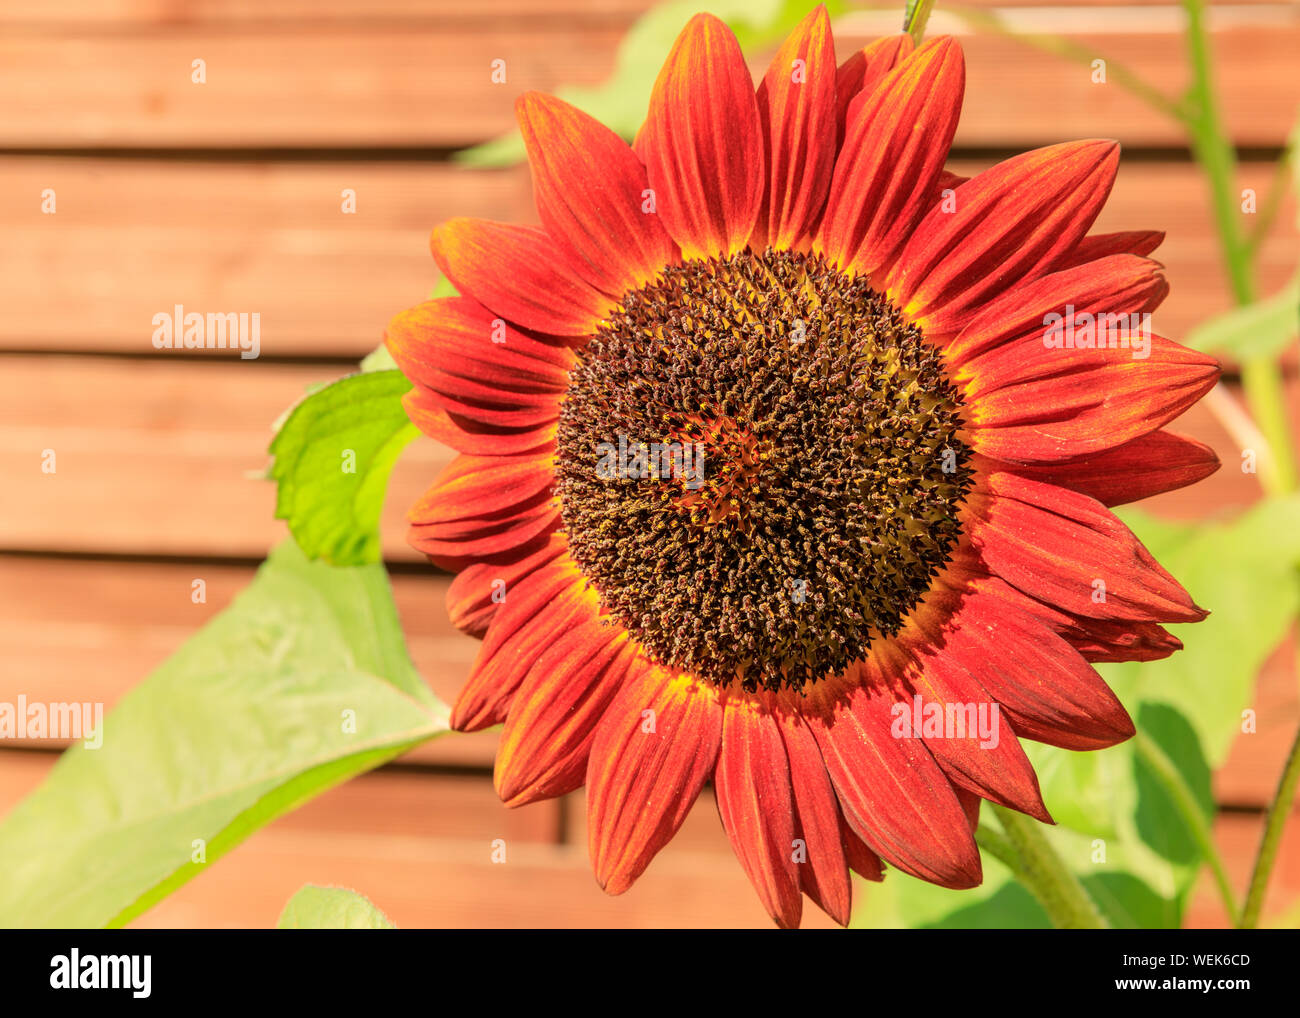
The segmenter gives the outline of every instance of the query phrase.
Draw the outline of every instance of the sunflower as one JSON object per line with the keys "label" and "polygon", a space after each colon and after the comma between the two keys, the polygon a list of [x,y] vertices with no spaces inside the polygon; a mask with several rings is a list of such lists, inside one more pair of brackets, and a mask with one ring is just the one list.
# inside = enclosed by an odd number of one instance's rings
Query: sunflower
{"label": "sunflower", "polygon": [[730,29],[710,15],[695,16],[674,43],[633,146],[564,101],[531,92],[517,102],[541,226],[456,218],[433,231],[433,257],[462,296],[425,302],[392,320],[386,343],[413,386],[405,404],[416,425],[460,454],[411,512],[411,543],[455,576],[447,598],[452,621],[483,642],[451,721],[464,732],[504,723],[494,772],[497,792],[512,807],[587,787],[589,850],[598,883],[613,895],[627,890],[674,834],[710,779],[724,828],[763,905],[780,926],[798,926],[804,893],[842,925],[851,916],[850,870],[879,881],[885,864],[947,888],[971,888],[982,879],[973,831],[982,798],[1051,823],[1020,738],[1075,750],[1105,748],[1134,734],[1132,721],[1090,662],[1159,659],[1182,647],[1162,626],[1206,615],[1108,508],[1195,482],[1218,467],[1209,447],[1162,429],[1216,383],[1216,363],[1144,328],[1168,288],[1151,254],[1162,233],[1088,234],[1117,172],[1118,144],[1096,139],[1029,151],[966,180],[944,170],[965,87],[963,55],[954,39],[881,38],[837,66],[827,13],[818,7],[783,44],[756,90]]}

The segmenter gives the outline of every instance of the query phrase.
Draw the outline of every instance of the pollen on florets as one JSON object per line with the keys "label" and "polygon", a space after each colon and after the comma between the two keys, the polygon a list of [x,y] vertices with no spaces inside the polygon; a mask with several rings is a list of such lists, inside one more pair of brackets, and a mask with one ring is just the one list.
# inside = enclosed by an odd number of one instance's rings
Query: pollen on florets
{"label": "pollen on florets", "polygon": [[970,483],[969,449],[958,439],[960,402],[937,351],[866,278],[845,275],[816,255],[771,250],[671,265],[649,284],[629,292],[580,354],[561,408],[556,457],[557,495],[571,553],[609,611],[655,659],[722,685],[739,681],[747,690],[793,688],[839,672],[863,655],[874,638],[895,633],[929,588],[960,535],[959,510]]}

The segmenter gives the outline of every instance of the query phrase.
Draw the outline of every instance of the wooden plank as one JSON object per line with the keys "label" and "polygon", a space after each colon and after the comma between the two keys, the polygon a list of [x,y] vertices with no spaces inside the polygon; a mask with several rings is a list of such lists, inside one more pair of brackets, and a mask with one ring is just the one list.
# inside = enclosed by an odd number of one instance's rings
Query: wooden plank
{"label": "wooden plank", "polygon": [[[337,788],[262,830],[135,922],[136,927],[264,927],[273,925],[285,901],[304,883],[349,886],[367,894],[401,927],[768,927],[768,922],[729,847],[707,789],[682,828],[629,893],[615,899],[602,894],[592,878],[581,824],[582,794],[563,800],[570,827],[561,843],[545,804],[510,812],[493,801],[487,781],[423,776],[379,771]],[[1226,813],[1215,819],[1214,836],[1238,894],[1245,887],[1262,825],[1260,814]],[[1265,910],[1265,925],[1280,918],[1300,895],[1300,813],[1296,811],[1286,829]],[[0,816],[42,781],[52,762],[50,755],[0,750]],[[1207,873],[1189,910],[1189,927],[1219,927],[1225,919]],[[815,907],[806,906],[805,927],[822,928],[830,923]],[[505,863],[492,863],[493,840],[505,839]],[[858,881],[856,894],[871,894],[871,888]],[[520,814],[537,811],[525,824]]]}
{"label": "wooden plank", "polygon": [[[302,395],[310,381],[329,381],[344,374],[339,369],[245,362],[141,361],[127,359],[16,357],[6,359],[0,378],[0,476],[6,479],[6,500],[0,512],[0,548],[172,555],[229,556],[259,559],[288,532],[283,523],[274,520],[275,490],[271,481],[249,478],[267,467],[271,422]],[[405,542],[405,513],[453,455],[432,440],[418,440],[408,447],[394,471],[382,520],[386,553],[395,559],[420,560]],[[42,473],[42,456],[47,448],[55,453],[55,473]]]}
{"label": "wooden plank", "polygon": [[[81,28],[12,32],[0,40],[0,94],[15,97],[0,107],[0,138],[17,147],[466,146],[512,128],[514,97],[530,88],[549,92],[562,84],[595,85],[610,73],[620,30],[557,20],[525,31],[507,17],[469,24],[457,20],[402,27],[365,24],[314,29],[171,25],[145,31],[107,33]],[[1039,144],[1070,137],[1103,134],[1130,144],[1185,145],[1182,127],[1113,83],[1093,84],[1091,70],[1000,36],[971,34],[950,18],[935,28],[962,33],[969,68],[965,112],[956,143],[967,146]],[[1240,17],[1240,8],[1213,12],[1213,41],[1221,98],[1234,139],[1241,144],[1279,146],[1294,120],[1297,95],[1292,56],[1300,47],[1300,13],[1293,7],[1250,8],[1267,16]],[[1099,28],[1093,14],[1045,22],[1097,57],[1137,69],[1153,87],[1175,97],[1188,82],[1180,25],[1167,8],[1139,10],[1114,31]],[[838,36],[842,56],[897,26],[897,12],[853,16]],[[1013,10],[1007,24],[1031,30],[1044,24]],[[507,81],[495,84],[490,77],[493,60],[506,60]],[[193,60],[206,60],[206,84],[191,82]],[[760,75],[772,54],[756,53],[750,67]]]}
{"label": "wooden plank", "polygon": [[[313,381],[331,378],[329,370],[252,362],[136,361],[128,358],[6,357],[0,376],[0,477],[4,477],[6,499],[0,510],[0,550],[212,557],[229,556],[258,560],[287,533],[284,524],[273,519],[275,492],[271,482],[247,477],[266,468],[269,423]],[[1176,422],[1178,428],[1214,445],[1227,467],[1200,484],[1151,502],[1153,510],[1181,518],[1227,514],[1257,498],[1257,478],[1240,472],[1240,451],[1202,403]],[[430,439],[419,438],[406,449],[393,473],[381,520],[384,552],[392,560],[419,561],[406,542],[405,513],[453,456],[449,450]],[[54,450],[56,473],[42,472],[44,450]]]}
{"label": "wooden plank", "polygon": [[[252,580],[252,568],[209,564],[105,562],[0,556],[0,572],[10,580],[0,588],[0,644],[6,648],[6,668],[0,675],[0,702],[15,703],[20,693],[32,702],[101,702],[110,710],[117,700],[169,656]],[[1257,732],[1237,737],[1227,762],[1215,774],[1215,801],[1236,807],[1261,807],[1269,801],[1300,715],[1294,672],[1294,646],[1289,642],[1280,647],[1262,670],[1251,705],[1257,714]],[[478,650],[478,641],[456,631],[446,619],[444,601],[448,577],[400,575],[393,577],[394,596],[415,665],[435,693],[449,704],[455,700]],[[404,758],[411,763],[492,768],[497,732],[446,736],[421,746]],[[205,580],[207,601],[196,605],[189,596],[196,577]],[[53,740],[27,744],[36,749],[61,749],[62,743]]]}
{"label": "wooden plank", "polygon": [[[108,711],[128,691],[162,663],[252,581],[254,570],[247,566],[0,557],[0,573],[10,581],[0,586],[0,644],[6,648],[4,669],[0,674],[0,702],[14,703],[21,693],[31,702],[103,703]],[[454,702],[478,651],[479,641],[456,630],[446,617],[445,596],[449,578],[430,569],[427,575],[397,575],[392,580],[394,595],[414,664],[434,693],[446,702]],[[413,763],[491,768],[498,736],[495,731],[442,737],[417,748],[404,758]],[[204,580],[206,601],[196,605],[190,597],[194,579]],[[61,749],[58,739],[26,743],[33,749]]]}
{"label": "wooden plank", "polygon": [[[397,312],[426,298],[438,277],[427,243],[434,224],[458,214],[509,220],[533,217],[527,170],[469,173],[447,165],[368,163],[199,163],[140,160],[10,159],[0,161],[0,227],[11,240],[0,253],[0,300],[9,307],[0,330],[2,348],[97,350],[152,354],[153,316],[180,304],[192,311],[258,313],[262,356],[341,354],[361,356],[380,341],[387,322]],[[57,213],[41,214],[39,197],[47,187],[55,191]],[[356,214],[342,212],[344,189],[355,192]]]}
{"label": "wooden plank", "polygon": [[[181,8],[172,0],[10,0],[0,11],[0,25],[16,28],[93,25],[116,28],[170,25],[222,25],[246,23],[306,24],[391,20],[417,24],[452,20],[479,21],[502,18],[560,20],[584,19],[631,20],[655,6],[655,0],[482,0],[468,8],[456,0],[188,0]],[[1049,3],[1044,0],[967,0],[958,6],[988,10],[1023,7],[1046,8],[1102,8],[1112,18],[1116,9],[1170,8],[1169,0],[1077,0],[1073,3]],[[1279,7],[1278,0],[1216,0],[1215,6]],[[893,4],[880,4],[886,17],[896,17]]]}
{"label": "wooden plank", "polygon": [[[527,170],[478,172],[412,163],[193,163],[156,160],[0,159],[0,230],[9,241],[0,249],[0,350],[99,350],[152,355],[153,316],[181,304],[190,311],[259,313],[263,356],[342,354],[359,357],[374,347],[392,315],[426,297],[438,275],[427,247],[432,226],[455,215],[535,221]],[[1155,318],[1155,327],[1176,338],[1197,323],[1231,307],[1204,181],[1191,165],[1125,162],[1097,230],[1164,228],[1169,236],[1157,255],[1165,266],[1173,292]],[[1295,201],[1288,199],[1258,256],[1263,293],[1280,286],[1294,269],[1297,246]],[[1252,163],[1240,167],[1239,183],[1265,195],[1275,173],[1272,164]],[[57,213],[42,215],[39,196],[46,187],[56,190]],[[968,175],[988,166],[990,161],[954,160],[952,170]],[[342,189],[357,191],[357,214],[340,212]],[[186,352],[174,351],[176,363],[185,363]]]}

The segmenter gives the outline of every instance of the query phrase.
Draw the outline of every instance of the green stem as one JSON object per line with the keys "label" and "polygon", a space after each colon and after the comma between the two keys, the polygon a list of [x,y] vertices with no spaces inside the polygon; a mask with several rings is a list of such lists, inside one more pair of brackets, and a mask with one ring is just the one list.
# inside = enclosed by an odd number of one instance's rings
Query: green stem
{"label": "green stem", "polygon": [[1264,832],[1257,855],[1254,870],[1238,925],[1241,929],[1252,929],[1257,926],[1271,870],[1275,862],[1282,835],[1300,780],[1300,730],[1298,730],[1279,781],[1276,793],[1268,813]]}
{"label": "green stem", "polygon": [[919,47],[922,42],[926,26],[936,0],[908,0],[905,10],[904,25],[904,31],[912,37],[914,45]]}
{"label": "green stem", "polygon": [[1211,869],[1230,922],[1235,925],[1238,917],[1237,906],[1223,860],[1214,843],[1210,828],[1193,794],[1180,772],[1161,747],[1140,730],[1133,741],[1135,750],[1170,796]]}
{"label": "green stem", "polygon": [[1076,877],[1068,869],[1048,842],[1035,820],[1001,806],[993,805],[992,809],[999,819],[1006,834],[1006,841],[1018,858],[1019,866],[1013,868],[1017,876],[1042,904],[1055,927],[1062,929],[1107,929],[1107,923]]}
{"label": "green stem", "polygon": [[[1203,0],[1182,0],[1187,16],[1186,40],[1194,79],[1188,94],[1189,127],[1193,149],[1208,178],[1211,189],[1212,207],[1230,283],[1238,305],[1252,304],[1256,298],[1250,245],[1241,228],[1236,181],[1236,156],[1224,130],[1216,98],[1212,61],[1205,24]],[[1272,358],[1252,358],[1242,364],[1242,386],[1253,415],[1270,448],[1260,480],[1271,493],[1286,493],[1297,489],[1296,460],[1287,416],[1281,372]]]}
{"label": "green stem", "polygon": [[1024,865],[1013,845],[1004,835],[985,824],[981,823],[975,833],[975,839],[980,848],[1001,862],[1014,873],[1019,873],[1023,871]]}
{"label": "green stem", "polygon": [[[1081,45],[1062,36],[1014,31],[1006,26],[998,15],[983,10],[958,6],[945,9],[972,27],[993,34],[999,35],[1044,52],[1090,67],[1099,56],[1095,49]],[[1162,114],[1182,123],[1186,123],[1187,115],[1183,106],[1146,81],[1125,65],[1106,57],[1106,67],[1109,78]]]}

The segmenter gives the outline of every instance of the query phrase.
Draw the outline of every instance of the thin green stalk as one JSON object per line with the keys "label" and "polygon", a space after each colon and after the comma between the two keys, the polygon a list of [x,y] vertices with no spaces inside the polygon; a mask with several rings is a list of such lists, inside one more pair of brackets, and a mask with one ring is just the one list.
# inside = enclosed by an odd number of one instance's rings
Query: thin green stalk
{"label": "thin green stalk", "polygon": [[1300,782],[1300,730],[1298,730],[1280,778],[1274,799],[1269,809],[1249,888],[1238,924],[1238,928],[1251,929],[1257,927],[1270,874],[1276,858],[1283,831]]}
{"label": "thin green stalk", "polygon": [[[1208,35],[1205,28],[1203,0],[1182,0],[1187,16],[1186,41],[1194,79],[1188,94],[1188,126],[1195,155],[1205,171],[1211,187],[1212,206],[1228,275],[1236,301],[1243,305],[1253,303],[1256,298],[1250,246],[1241,228],[1236,181],[1236,156],[1225,133],[1218,108]],[[1271,493],[1287,493],[1297,488],[1296,459],[1287,416],[1282,379],[1278,366],[1272,358],[1254,358],[1242,364],[1242,384],[1248,404],[1269,445],[1268,467],[1260,478]]]}
{"label": "thin green stalk", "polygon": [[[1024,33],[1011,30],[1002,21],[1000,17],[985,10],[957,6],[945,9],[974,28],[1008,38],[1044,52],[1090,67],[1098,55],[1094,48],[1081,45],[1061,36],[1036,33]],[[1187,113],[1183,106],[1143,79],[1136,72],[1118,62],[1106,57],[1107,73],[1110,79],[1161,113],[1182,123],[1187,121]]]}
{"label": "thin green stalk", "polygon": [[904,25],[904,31],[911,36],[914,45],[920,46],[924,36],[926,26],[934,6],[935,0],[908,0],[905,10]]}
{"label": "thin green stalk", "polygon": [[1107,929],[1108,924],[1079,881],[1065,865],[1046,839],[1037,821],[1007,808],[993,805],[992,809],[1000,821],[1006,836],[1006,841],[1014,850],[1020,866],[1012,868],[1017,876],[1041,903],[1056,929]]}
{"label": "thin green stalk", "polygon": [[1020,873],[1024,868],[1023,863],[1011,842],[1002,834],[982,822],[975,832],[975,839],[980,848],[1001,862],[1014,873]]}
{"label": "thin green stalk", "polygon": [[1238,909],[1223,860],[1214,843],[1210,828],[1182,774],[1161,747],[1139,730],[1134,739],[1134,748],[1139,758],[1143,760],[1170,796],[1211,869],[1230,922],[1235,925],[1238,919]]}
{"label": "thin green stalk", "polygon": [[1288,148],[1279,160],[1267,192],[1254,217],[1253,224],[1245,240],[1245,249],[1253,264],[1258,256],[1259,250],[1271,229],[1282,207],[1284,197],[1290,185],[1291,175],[1291,163],[1294,156],[1293,150]]}

